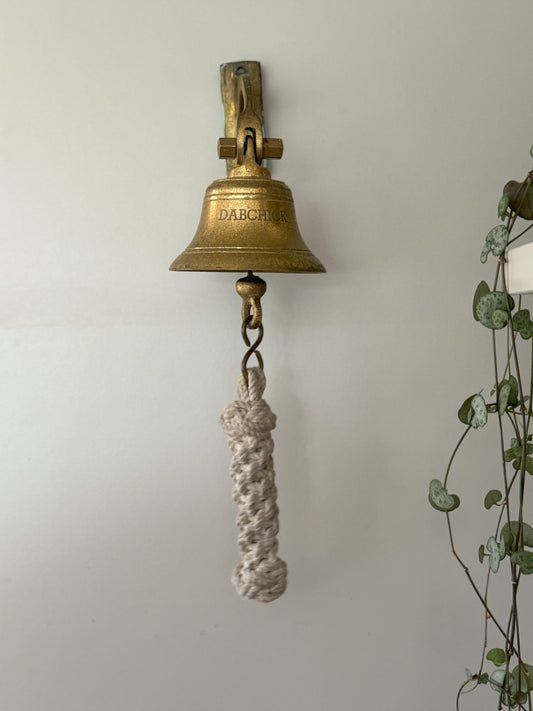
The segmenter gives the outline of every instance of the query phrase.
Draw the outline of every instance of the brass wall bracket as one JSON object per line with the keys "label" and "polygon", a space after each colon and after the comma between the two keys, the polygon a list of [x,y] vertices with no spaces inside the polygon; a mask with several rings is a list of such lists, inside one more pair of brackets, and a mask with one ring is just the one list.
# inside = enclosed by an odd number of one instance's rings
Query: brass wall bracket
{"label": "brass wall bracket", "polygon": [[283,143],[281,139],[263,138],[264,127],[261,72],[260,63],[253,61],[225,63],[221,67],[221,90],[225,121],[225,136],[218,140],[218,158],[226,159],[228,176],[253,175],[264,177],[269,175],[263,164],[264,160],[269,158],[280,159],[283,153]]}

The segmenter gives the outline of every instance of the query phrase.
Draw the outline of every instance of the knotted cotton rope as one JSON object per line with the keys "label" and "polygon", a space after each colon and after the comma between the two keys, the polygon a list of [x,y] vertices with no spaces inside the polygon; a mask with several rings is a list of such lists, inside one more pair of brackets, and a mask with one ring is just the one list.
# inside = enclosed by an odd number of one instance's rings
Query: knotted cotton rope
{"label": "knotted cotton rope", "polygon": [[240,595],[263,602],[273,601],[282,595],[287,586],[287,564],[277,556],[278,548],[277,535],[279,531],[277,496],[272,454],[274,445],[271,433],[276,424],[276,417],[262,397],[266,382],[262,368],[253,367],[247,370],[248,384],[242,374],[238,386],[239,399],[228,405],[220,418],[221,427],[229,439],[228,443],[233,455],[230,473],[233,480],[233,498],[238,508],[237,523],[239,531],[238,540],[242,560],[236,567],[232,576],[232,583]]}

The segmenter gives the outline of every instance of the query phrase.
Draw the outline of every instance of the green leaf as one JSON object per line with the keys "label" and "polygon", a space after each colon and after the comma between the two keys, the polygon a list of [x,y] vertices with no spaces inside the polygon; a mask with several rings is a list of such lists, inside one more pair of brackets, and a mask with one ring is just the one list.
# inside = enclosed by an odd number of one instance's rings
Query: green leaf
{"label": "green leaf", "polygon": [[478,393],[476,393],[465,400],[459,409],[457,414],[460,421],[465,424],[472,426],[475,429],[485,426],[488,418],[488,412],[486,403],[482,395]]}
{"label": "green leaf", "polygon": [[471,402],[474,396],[475,395],[471,395],[463,403],[459,409],[457,414],[460,421],[464,424],[468,425],[470,424],[469,417],[469,413],[471,409]]}
{"label": "green leaf", "polygon": [[498,215],[502,220],[505,216],[509,205],[509,197],[508,195],[504,193],[500,199],[498,205]]}
{"label": "green leaf", "polygon": [[504,541],[506,548],[506,550],[508,553],[512,545],[514,539],[513,535],[509,529],[510,528],[504,529],[506,528],[502,529],[501,536],[500,540]]}
{"label": "green leaf", "polygon": [[[519,674],[519,665],[516,666],[511,673],[511,677],[515,680],[517,689],[521,692],[526,692],[533,690],[533,667],[530,665],[523,662],[521,664],[521,674]],[[520,685],[519,682],[519,675],[520,677]]]}
{"label": "green leaf", "polygon": [[[519,521],[510,521],[510,528],[508,523],[505,523],[501,530],[500,539],[505,541],[507,548],[511,547],[514,542],[519,530]],[[533,528],[523,521],[522,526],[523,544],[528,547],[533,547]]]}
{"label": "green leaf", "polygon": [[489,680],[489,676],[488,673],[485,672],[478,677],[478,683],[483,684],[487,684]]}
{"label": "green leaf", "polygon": [[487,542],[486,547],[490,557],[490,566],[493,573],[498,573],[500,562],[506,555],[506,545],[504,540],[502,538],[498,543],[494,536],[490,536]]}
{"label": "green leaf", "polygon": [[[501,256],[505,250],[509,236],[509,229],[504,225],[497,225],[496,227],[492,228],[485,238],[485,243],[482,250],[480,259],[482,263],[485,263],[490,252],[495,256]],[[509,198],[507,195],[507,202],[509,202]]]}
{"label": "green leaf", "polygon": [[513,699],[515,703],[516,704],[520,704],[524,705],[527,702],[528,698],[528,694],[520,691],[513,694]]}
{"label": "green leaf", "polygon": [[485,549],[483,544],[481,544],[478,550],[478,558],[480,563],[483,564],[485,555]]}
{"label": "green leaf", "polygon": [[499,694],[501,694],[501,701],[504,706],[509,706],[513,709],[516,705],[512,697],[513,691],[516,692],[514,679],[509,676],[508,675],[505,669],[498,669],[491,673],[489,680],[490,687]]}
{"label": "green leaf", "polygon": [[482,395],[477,394],[472,398],[470,407],[471,407],[472,414],[469,413],[470,419],[469,424],[475,429],[486,426],[488,419],[488,415],[486,403]]}
{"label": "green leaf", "polygon": [[503,187],[503,192],[509,195],[509,207],[512,212],[516,212],[516,214],[526,220],[533,220],[533,183],[529,175],[523,182],[510,181]]}
{"label": "green leaf", "polygon": [[520,456],[522,452],[522,448],[519,444],[517,438],[511,438],[511,447],[504,451],[504,462],[510,462]]}
{"label": "green leaf", "polygon": [[502,309],[495,308],[491,313],[490,323],[488,327],[494,330],[499,330],[503,328],[507,325],[508,321],[508,314],[506,310]]}
{"label": "green leaf", "polygon": [[457,508],[460,504],[460,500],[458,496],[454,494],[449,494],[438,479],[434,479],[430,482],[428,499],[431,506],[436,509],[443,512],[449,512]]}
{"label": "green leaf", "polygon": [[[504,452],[504,461],[509,462],[521,457],[523,453],[523,448],[522,444],[518,442],[517,438],[511,438],[511,447]],[[533,454],[533,445],[528,442],[525,446],[526,454]],[[520,464],[514,468],[519,468]],[[530,438],[528,436],[528,441]]]}
{"label": "green leaf", "polygon": [[476,311],[478,304],[481,298],[485,295],[490,293],[490,287],[485,281],[481,281],[478,285],[475,292],[474,296],[473,305],[473,313],[475,321],[479,321]]}
{"label": "green leaf", "polygon": [[520,333],[521,337],[526,340],[532,337],[533,333],[533,324],[531,321],[530,313],[528,309],[521,309],[514,314],[512,320],[513,329],[519,333]]}
{"label": "green leaf", "polygon": [[511,392],[511,385],[508,383],[502,383],[499,389],[498,402],[498,411],[500,416],[504,415],[507,408],[508,403]]}
{"label": "green leaf", "polygon": [[510,448],[507,450],[505,450],[504,455],[504,461],[508,463],[520,456],[519,452],[515,452],[515,448]]}
{"label": "green leaf", "polygon": [[511,392],[508,401],[510,405],[515,405],[519,402],[518,395],[519,395],[518,382],[514,376],[510,375],[507,381],[511,386]]}
{"label": "green leaf", "polygon": [[528,575],[533,573],[533,552],[527,551],[516,551],[511,554],[511,561],[520,567],[521,573]]}
{"label": "green leaf", "polygon": [[507,659],[507,656],[504,650],[500,648],[493,648],[487,653],[486,658],[489,661],[493,662],[496,666],[500,666],[506,663]]}
{"label": "green leaf", "polygon": [[531,475],[533,475],[533,458],[529,457],[526,457],[525,470]]}
{"label": "green leaf", "polygon": [[484,505],[487,510],[490,509],[494,505],[498,504],[502,497],[502,493],[498,490],[494,489],[488,492],[485,497],[484,501]]}
{"label": "green leaf", "polygon": [[518,403],[518,382],[514,376],[510,376],[509,379],[503,380],[498,385],[498,407],[499,413],[502,417],[508,405],[513,406]]}
{"label": "green leaf", "polygon": [[482,295],[475,307],[475,315],[478,321],[486,327],[490,329],[501,329],[506,325],[509,319],[509,314],[514,307],[515,303],[513,298],[501,291],[494,291],[487,294]]}
{"label": "green leaf", "polygon": [[504,669],[500,670],[500,669],[495,671],[491,674],[489,679],[491,688],[499,693],[502,690],[506,676],[506,672]]}

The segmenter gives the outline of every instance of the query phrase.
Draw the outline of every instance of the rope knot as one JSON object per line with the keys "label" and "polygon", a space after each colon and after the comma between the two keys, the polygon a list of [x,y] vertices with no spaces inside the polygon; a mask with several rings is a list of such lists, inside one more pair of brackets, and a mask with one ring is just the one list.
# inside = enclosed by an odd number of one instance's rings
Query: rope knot
{"label": "rope knot", "polygon": [[231,473],[233,481],[233,496],[238,508],[237,524],[239,529],[238,541],[242,560],[237,566],[232,577],[232,582],[240,595],[266,603],[275,600],[285,591],[287,583],[287,564],[277,556],[278,546],[277,536],[279,529],[277,499],[272,454],[274,444],[270,433],[276,424],[276,418],[262,397],[266,383],[264,372],[259,368],[252,368],[247,370],[249,382],[241,375],[238,387],[239,399],[226,407],[220,419],[221,426],[229,440],[228,444],[233,454]]}

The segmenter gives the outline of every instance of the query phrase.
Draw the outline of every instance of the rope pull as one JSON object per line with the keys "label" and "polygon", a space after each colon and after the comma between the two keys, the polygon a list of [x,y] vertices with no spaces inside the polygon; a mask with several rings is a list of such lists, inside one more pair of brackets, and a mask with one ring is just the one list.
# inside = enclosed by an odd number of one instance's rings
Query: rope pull
{"label": "rope pull", "polygon": [[233,498],[237,505],[238,542],[241,558],[232,576],[232,583],[240,595],[263,602],[271,602],[282,595],[287,586],[287,564],[277,556],[279,524],[275,475],[272,455],[274,444],[271,433],[276,424],[276,417],[262,397],[267,382],[261,367],[247,368],[247,378],[242,374],[239,380],[238,391],[239,399],[228,405],[220,418],[221,427],[228,437],[228,444],[233,455],[230,472],[233,482]]}

